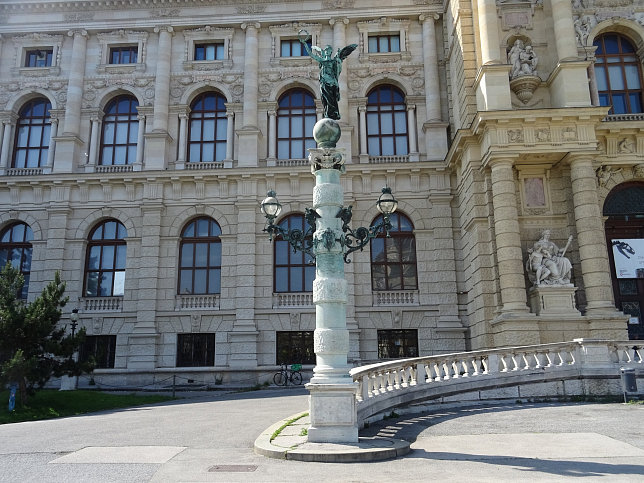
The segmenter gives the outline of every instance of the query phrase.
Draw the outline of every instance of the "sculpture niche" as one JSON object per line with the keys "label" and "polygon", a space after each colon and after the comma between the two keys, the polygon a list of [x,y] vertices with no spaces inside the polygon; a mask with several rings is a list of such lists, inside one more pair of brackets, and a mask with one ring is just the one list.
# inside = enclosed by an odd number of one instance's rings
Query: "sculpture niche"
{"label": "sculpture niche", "polygon": [[537,72],[538,57],[534,51],[532,45],[527,45],[520,39],[516,39],[512,47],[508,53],[508,63],[511,67],[510,74],[510,88],[525,105],[532,97],[534,92],[541,82]]}
{"label": "sculpture niche", "polygon": [[533,249],[528,249],[528,257],[526,261],[526,268],[529,277],[535,286],[548,285],[570,285],[570,280],[572,268],[572,264],[565,254],[572,241],[572,236],[569,237],[566,245],[563,249],[559,249],[557,245],[550,240],[551,233],[550,230],[544,230],[540,239],[534,243]]}

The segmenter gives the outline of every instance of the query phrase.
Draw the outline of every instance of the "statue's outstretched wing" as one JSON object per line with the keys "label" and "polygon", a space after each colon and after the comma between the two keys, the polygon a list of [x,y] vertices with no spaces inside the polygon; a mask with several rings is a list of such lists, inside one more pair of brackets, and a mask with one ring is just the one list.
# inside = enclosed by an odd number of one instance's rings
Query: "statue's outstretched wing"
{"label": "statue's outstretched wing", "polygon": [[358,46],[357,44],[351,44],[341,49],[339,49],[337,56],[342,60],[346,59]]}

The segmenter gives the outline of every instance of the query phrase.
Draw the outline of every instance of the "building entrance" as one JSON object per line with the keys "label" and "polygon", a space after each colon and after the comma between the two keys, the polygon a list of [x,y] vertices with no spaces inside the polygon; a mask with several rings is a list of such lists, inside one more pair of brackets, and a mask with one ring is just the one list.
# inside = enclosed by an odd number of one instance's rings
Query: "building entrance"
{"label": "building entrance", "polygon": [[608,196],[605,202],[603,213],[607,218],[605,224],[606,238],[611,267],[611,275],[615,302],[617,308],[630,316],[628,324],[629,339],[636,340],[644,340],[644,183],[626,183],[615,188]]}

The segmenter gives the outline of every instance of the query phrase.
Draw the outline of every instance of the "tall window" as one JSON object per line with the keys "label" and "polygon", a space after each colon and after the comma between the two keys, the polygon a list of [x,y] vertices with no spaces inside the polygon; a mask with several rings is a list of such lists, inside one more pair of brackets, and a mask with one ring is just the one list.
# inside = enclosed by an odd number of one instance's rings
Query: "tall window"
{"label": "tall window", "polygon": [[51,122],[50,115],[51,104],[46,98],[37,98],[27,102],[20,111],[17,125],[16,136],[14,145],[13,168],[31,168],[40,167],[46,165],[49,147]]}
{"label": "tall window", "polygon": [[125,165],[134,163],[136,158],[138,131],[138,101],[132,96],[124,95],[114,98],[105,108],[103,120],[99,164],[104,165]]}
{"label": "tall window", "polygon": [[20,298],[27,299],[32,255],[32,247],[33,233],[31,228],[26,224],[22,222],[16,222],[6,228],[0,232],[0,268],[4,267],[7,262],[11,262],[12,266],[20,271],[24,278],[24,285],[20,294]]}
{"label": "tall window", "polygon": [[418,357],[418,338],[417,329],[405,329],[401,330],[378,330],[378,359],[397,358]]}
{"label": "tall window", "polygon": [[608,33],[599,36],[593,43],[597,48],[596,53],[595,74],[600,105],[612,107],[608,114],[642,113],[642,82],[640,62],[633,44],[624,36],[614,33]]}
{"label": "tall window", "polygon": [[278,331],[276,334],[276,364],[291,364],[295,363],[304,364],[315,364],[314,341],[313,342],[314,331]]}
{"label": "tall window", "polygon": [[188,223],[181,233],[179,281],[178,289],[180,294],[218,294],[221,290],[220,280],[221,276],[221,228],[213,219],[206,217],[200,217]]}
{"label": "tall window", "polygon": [[79,353],[79,359],[84,362],[93,360],[95,364],[95,368],[101,369],[104,368],[115,368],[116,335],[99,335],[97,336],[86,336],[84,343]]}
{"label": "tall window", "polygon": [[215,346],[215,333],[198,333],[196,334],[177,334],[177,354],[176,367],[199,367],[214,366]]}
{"label": "tall window", "polygon": [[277,119],[277,159],[303,159],[308,157],[307,149],[317,147],[312,136],[313,128],[317,120],[316,116],[315,103],[313,96],[307,91],[303,89],[292,89],[281,96],[278,102]]}
{"label": "tall window", "polygon": [[[312,284],[315,277],[315,269],[314,260],[308,255],[299,251],[295,253],[287,241],[278,236],[274,244],[274,290],[276,293],[291,292],[312,292]],[[294,214],[286,217],[278,225],[284,229],[289,230],[299,229],[305,232],[307,228],[303,215],[299,214]]]}
{"label": "tall window", "polygon": [[99,297],[122,296],[124,292],[126,257],[126,243],[124,239],[128,235],[125,227],[119,222],[115,220],[106,220],[95,227],[90,234],[88,242],[85,273],[84,293],[86,297]]}
{"label": "tall window", "polygon": [[[413,234],[413,226],[409,218],[400,213],[393,213],[390,218],[392,226],[389,238],[382,233],[376,238],[371,240],[371,256],[372,286],[373,290],[414,290],[418,289],[415,238]],[[378,216],[371,225],[382,223],[382,216]]]}
{"label": "tall window", "polygon": [[407,155],[409,151],[406,109],[404,94],[398,89],[390,85],[383,85],[375,88],[369,93],[367,103],[367,129],[368,153],[372,156]]}
{"label": "tall window", "polygon": [[188,162],[219,162],[225,160],[227,136],[227,122],[225,102],[225,98],[219,94],[212,92],[207,92],[198,96],[191,105],[188,142]]}

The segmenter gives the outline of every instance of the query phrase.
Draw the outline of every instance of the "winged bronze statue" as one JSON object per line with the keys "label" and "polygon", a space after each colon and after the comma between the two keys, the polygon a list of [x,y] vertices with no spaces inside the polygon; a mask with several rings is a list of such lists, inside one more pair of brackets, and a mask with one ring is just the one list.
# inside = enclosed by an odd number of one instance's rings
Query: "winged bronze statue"
{"label": "winged bronze statue", "polygon": [[337,120],[341,119],[338,104],[340,97],[340,92],[338,80],[342,69],[342,62],[357,48],[357,44],[351,44],[340,49],[334,55],[332,46],[328,45],[323,49],[317,46],[310,46],[307,42],[310,38],[309,34],[304,30],[300,30],[298,37],[309,56],[318,62],[320,70],[319,78],[321,98],[323,106],[323,117]]}

